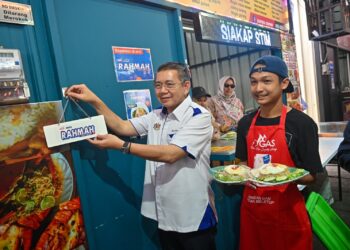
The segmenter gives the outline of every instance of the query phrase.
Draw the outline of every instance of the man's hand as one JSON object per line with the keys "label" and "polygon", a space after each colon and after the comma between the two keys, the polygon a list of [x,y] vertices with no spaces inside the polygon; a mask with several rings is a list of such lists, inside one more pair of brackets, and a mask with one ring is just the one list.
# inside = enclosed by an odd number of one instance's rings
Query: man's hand
{"label": "man's hand", "polygon": [[121,149],[124,142],[124,141],[117,137],[117,136],[109,134],[105,134],[107,135],[97,135],[97,137],[92,139],[87,139],[89,142],[99,148],[104,149],[117,149],[117,150]]}
{"label": "man's hand", "polygon": [[97,103],[100,99],[84,84],[79,84],[77,85],[73,85],[66,90],[65,92],[65,96],[67,96],[76,100],[80,100],[88,103],[91,104]]}

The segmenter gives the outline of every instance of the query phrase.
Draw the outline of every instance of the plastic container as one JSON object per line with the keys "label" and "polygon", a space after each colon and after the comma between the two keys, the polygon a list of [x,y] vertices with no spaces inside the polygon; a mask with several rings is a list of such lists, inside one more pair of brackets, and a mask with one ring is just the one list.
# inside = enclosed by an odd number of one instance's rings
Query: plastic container
{"label": "plastic container", "polygon": [[[212,149],[211,155],[231,155],[235,153],[236,140],[232,139],[234,140],[221,140],[213,141],[211,145]],[[226,150],[222,151],[219,151],[213,152],[213,148],[227,147],[228,146],[232,146],[231,149]]]}
{"label": "plastic container", "polygon": [[314,192],[312,192],[309,196],[306,203],[306,207],[309,213],[311,220],[312,224],[312,228],[314,232],[328,249],[340,250],[343,249],[350,249],[350,229],[323,198],[322,196]]}
{"label": "plastic container", "polygon": [[343,133],[347,124],[347,121],[341,121],[337,122],[322,122],[318,123],[319,132],[319,136],[324,137],[343,137]]}

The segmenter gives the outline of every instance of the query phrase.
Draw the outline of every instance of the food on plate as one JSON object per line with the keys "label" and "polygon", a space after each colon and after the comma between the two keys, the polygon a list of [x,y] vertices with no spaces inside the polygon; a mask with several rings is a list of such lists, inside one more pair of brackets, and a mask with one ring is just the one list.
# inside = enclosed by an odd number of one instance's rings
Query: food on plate
{"label": "food on plate", "polygon": [[132,113],[132,116],[133,118],[140,117],[147,114],[148,113],[145,109],[141,107],[138,107],[134,109]]}
{"label": "food on plate", "polygon": [[[35,249],[39,250],[48,249],[64,249],[71,250],[76,249],[85,242],[85,232],[79,197],[63,203],[53,209],[50,208],[30,215],[26,217],[21,217],[16,223],[10,224],[0,224],[0,249],[9,249],[13,250],[30,249]],[[39,231],[40,235],[36,235]]]}
{"label": "food on plate", "polygon": [[5,223],[7,224],[0,223],[0,249],[10,249],[12,250],[31,249],[33,238],[33,232],[38,229],[43,221],[47,218],[49,213],[52,209],[47,209],[44,211],[37,212],[28,216],[24,216],[18,219],[16,223]]}
{"label": "food on plate", "polygon": [[5,161],[5,165],[20,161],[24,161],[32,158],[39,157],[39,155],[47,155],[51,151],[47,148],[42,126],[57,123],[59,118],[58,109],[58,103],[38,103],[36,104],[26,104],[0,107],[0,165]]}
{"label": "food on plate", "polygon": [[287,166],[282,164],[274,163],[268,163],[257,169],[255,169],[251,170],[251,174],[254,178],[256,180],[266,182],[276,183],[285,181],[289,180],[293,180],[305,174],[306,171],[304,169],[294,168],[290,168]]}
{"label": "food on plate", "polygon": [[[43,159],[39,163],[33,160],[22,163],[18,163],[1,167],[2,178],[7,179],[9,176],[10,182],[6,182],[6,186],[0,184],[1,203],[2,205],[0,209],[0,221],[8,223],[15,222],[19,218],[53,207],[60,198],[63,191],[64,177],[61,166],[58,161],[54,160],[49,156]],[[13,211],[17,211],[14,214]]]}
{"label": "food on plate", "polygon": [[39,240],[36,245],[35,249],[39,250],[46,249],[76,249],[79,245],[83,244],[85,240],[85,236],[83,220],[82,215],[80,208],[80,201],[78,197],[69,201],[60,204],[57,212],[50,223],[41,235]]}
{"label": "food on plate", "polygon": [[225,182],[241,182],[246,180],[248,176],[249,169],[247,166],[239,165],[231,165],[224,167],[222,170],[218,170],[214,175],[214,177],[218,180]]}
{"label": "food on plate", "polygon": [[21,227],[14,225],[1,225],[0,232],[0,249],[6,249],[10,250],[15,249],[20,249],[21,243],[21,238],[23,234],[23,231]]}
{"label": "food on plate", "polygon": [[211,152],[215,152],[214,153],[218,152],[222,152],[231,151],[235,149],[235,146],[231,145],[227,145],[229,146],[212,146],[211,148]]}

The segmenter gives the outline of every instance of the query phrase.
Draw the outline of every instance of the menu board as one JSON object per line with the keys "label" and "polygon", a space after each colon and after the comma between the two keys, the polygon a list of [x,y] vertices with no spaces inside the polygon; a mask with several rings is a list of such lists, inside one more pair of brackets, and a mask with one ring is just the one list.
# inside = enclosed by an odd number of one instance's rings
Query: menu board
{"label": "menu board", "polygon": [[177,3],[188,7],[192,7],[198,9],[213,13],[217,15],[225,16],[243,21],[252,23],[266,27],[279,30],[285,31],[289,31],[289,21],[288,8],[287,1],[283,0],[168,0],[168,1]]}
{"label": "menu board", "polygon": [[43,126],[58,123],[62,113],[62,107],[61,102],[44,102],[6,106],[0,106],[0,174],[1,178],[0,187],[0,249],[9,249],[13,250],[26,249],[88,249],[81,208],[75,178],[71,154],[67,147],[50,149],[47,147],[43,131]]}

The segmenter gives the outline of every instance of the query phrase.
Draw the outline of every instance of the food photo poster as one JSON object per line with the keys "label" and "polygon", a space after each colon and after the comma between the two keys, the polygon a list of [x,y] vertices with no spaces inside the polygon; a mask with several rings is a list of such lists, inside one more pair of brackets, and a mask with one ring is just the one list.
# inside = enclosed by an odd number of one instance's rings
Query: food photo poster
{"label": "food photo poster", "polygon": [[287,93],[287,105],[298,110],[303,111],[307,108],[307,104],[302,100],[301,93],[301,89],[299,75],[298,64],[295,39],[294,35],[290,34],[280,34],[282,47],[282,55],[283,59],[286,63],[288,68],[288,74],[289,78],[293,85],[294,89],[293,93]]}
{"label": "food photo poster", "polygon": [[26,249],[88,249],[80,201],[78,194],[71,154],[69,147],[58,147],[50,149],[47,147],[43,130],[44,126],[58,123],[63,111],[61,101],[47,102],[0,106],[0,174],[1,178],[0,187],[0,249],[9,249],[13,250]]}
{"label": "food photo poster", "polygon": [[126,111],[127,119],[130,119],[142,116],[147,114],[151,112],[152,110],[152,106],[150,90],[148,89],[143,89],[139,90],[129,90],[123,91],[124,98]]}

